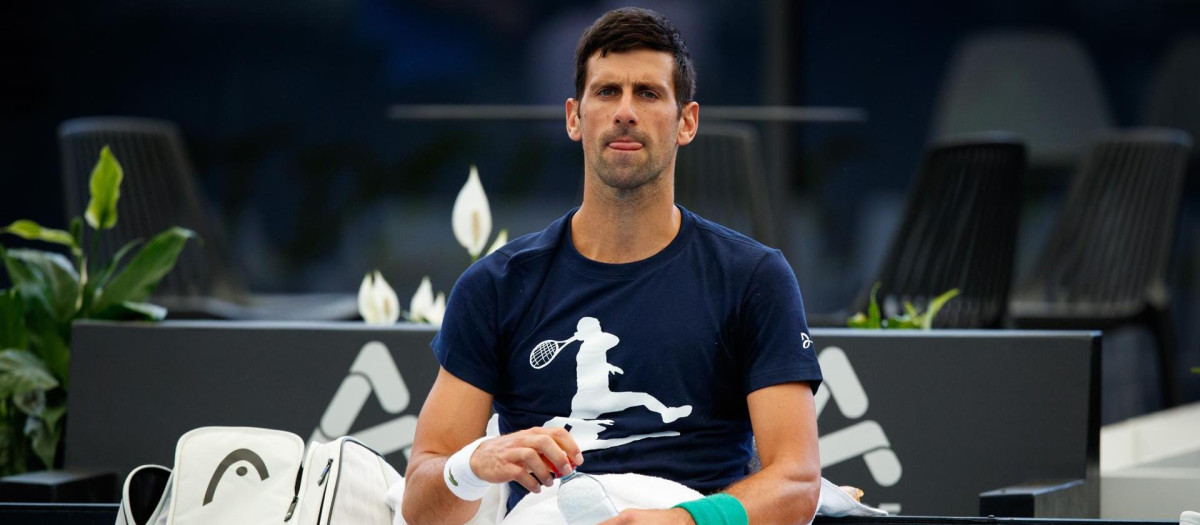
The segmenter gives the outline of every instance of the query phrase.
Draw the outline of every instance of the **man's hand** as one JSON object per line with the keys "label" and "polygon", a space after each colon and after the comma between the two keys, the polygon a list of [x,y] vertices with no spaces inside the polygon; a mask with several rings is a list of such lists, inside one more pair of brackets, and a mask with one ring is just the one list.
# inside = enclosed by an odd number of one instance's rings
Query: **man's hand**
{"label": "man's hand", "polygon": [[571,464],[578,465],[583,464],[583,456],[573,437],[563,428],[552,428],[536,427],[482,441],[470,459],[471,470],[481,479],[491,483],[515,481],[531,492],[539,493],[542,486],[550,487],[554,481],[553,469],[564,476],[572,471]]}
{"label": "man's hand", "polygon": [[681,508],[658,510],[636,509],[627,509],[620,512],[617,516],[603,522],[599,525],[628,525],[635,524],[656,525],[696,525],[689,512]]}

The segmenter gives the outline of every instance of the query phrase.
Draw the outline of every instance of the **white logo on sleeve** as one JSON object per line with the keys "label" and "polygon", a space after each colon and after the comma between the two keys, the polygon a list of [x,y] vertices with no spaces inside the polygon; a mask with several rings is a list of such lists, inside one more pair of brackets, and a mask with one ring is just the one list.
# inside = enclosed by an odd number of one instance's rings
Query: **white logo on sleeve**
{"label": "white logo on sleeve", "polygon": [[584,317],[577,323],[577,330],[573,337],[564,341],[544,341],[536,346],[530,356],[530,363],[536,370],[545,367],[569,344],[576,341],[581,342],[576,367],[578,389],[571,402],[571,414],[567,417],[557,416],[546,422],[543,427],[562,427],[567,429],[583,451],[609,448],[648,438],[678,436],[677,430],[632,435],[613,439],[600,439],[599,434],[615,422],[611,419],[598,419],[605,414],[616,413],[634,407],[644,407],[660,416],[664,424],[686,417],[692,413],[692,406],[668,407],[649,393],[609,390],[609,374],[623,374],[623,370],[607,361],[607,351],[619,345],[619,337],[603,331],[598,320],[591,317]]}

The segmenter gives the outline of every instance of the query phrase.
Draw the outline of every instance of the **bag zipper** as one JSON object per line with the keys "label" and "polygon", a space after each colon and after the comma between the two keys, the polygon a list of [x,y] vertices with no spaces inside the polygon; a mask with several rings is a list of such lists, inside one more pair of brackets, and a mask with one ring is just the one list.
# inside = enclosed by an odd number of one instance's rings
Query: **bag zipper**
{"label": "bag zipper", "polygon": [[297,473],[294,490],[294,495],[284,519],[284,522],[289,521],[293,516],[298,504],[300,491],[302,484],[304,469],[302,465]]}
{"label": "bag zipper", "polygon": [[[318,487],[322,486],[326,480],[334,461],[334,457],[330,457],[327,462],[318,480]],[[328,485],[322,492],[322,496],[316,521],[317,525],[321,524],[324,510],[324,502],[328,493]]]}

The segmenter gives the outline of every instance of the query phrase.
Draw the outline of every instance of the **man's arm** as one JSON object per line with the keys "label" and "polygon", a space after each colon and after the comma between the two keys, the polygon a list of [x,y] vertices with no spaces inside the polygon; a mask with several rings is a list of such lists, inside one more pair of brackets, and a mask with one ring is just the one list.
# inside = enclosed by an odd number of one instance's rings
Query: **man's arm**
{"label": "man's arm", "polygon": [[[493,396],[441,369],[419,416],[412,452],[408,465],[402,511],[405,521],[411,524],[463,524],[478,512],[479,502],[463,500],[450,491],[443,479],[443,471],[447,458],[468,444],[484,435]],[[542,485],[548,486],[554,482],[546,458],[564,473],[570,471],[569,458],[577,464],[582,463],[582,455],[574,441],[563,428],[546,429],[538,427],[483,441],[470,459],[470,467],[477,477],[491,483],[516,481],[532,492],[539,492]]]}
{"label": "man's arm", "polygon": [[761,471],[740,481],[724,491],[738,499],[746,509],[750,523],[790,523],[805,524],[811,521],[816,511],[820,492],[820,462],[814,398],[809,383],[785,383],[760,389],[749,394],[747,398],[751,420],[759,454],[763,467]]}
{"label": "man's arm", "polygon": [[[805,524],[811,521],[816,511],[820,489],[820,466],[814,397],[807,382],[774,385],[754,391],[747,398],[754,433],[763,467],[760,471],[734,484],[723,492],[735,497],[745,509],[750,523]],[[664,511],[627,510],[602,525],[633,524],[694,524],[690,514],[680,507]]]}

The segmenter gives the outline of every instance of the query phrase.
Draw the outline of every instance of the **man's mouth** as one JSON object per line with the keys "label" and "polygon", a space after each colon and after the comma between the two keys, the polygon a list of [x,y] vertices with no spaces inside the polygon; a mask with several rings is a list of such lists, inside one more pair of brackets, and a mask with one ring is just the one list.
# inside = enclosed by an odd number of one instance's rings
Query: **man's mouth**
{"label": "man's mouth", "polygon": [[618,139],[607,143],[608,147],[614,149],[622,151],[636,151],[643,148],[643,143],[630,139]]}

